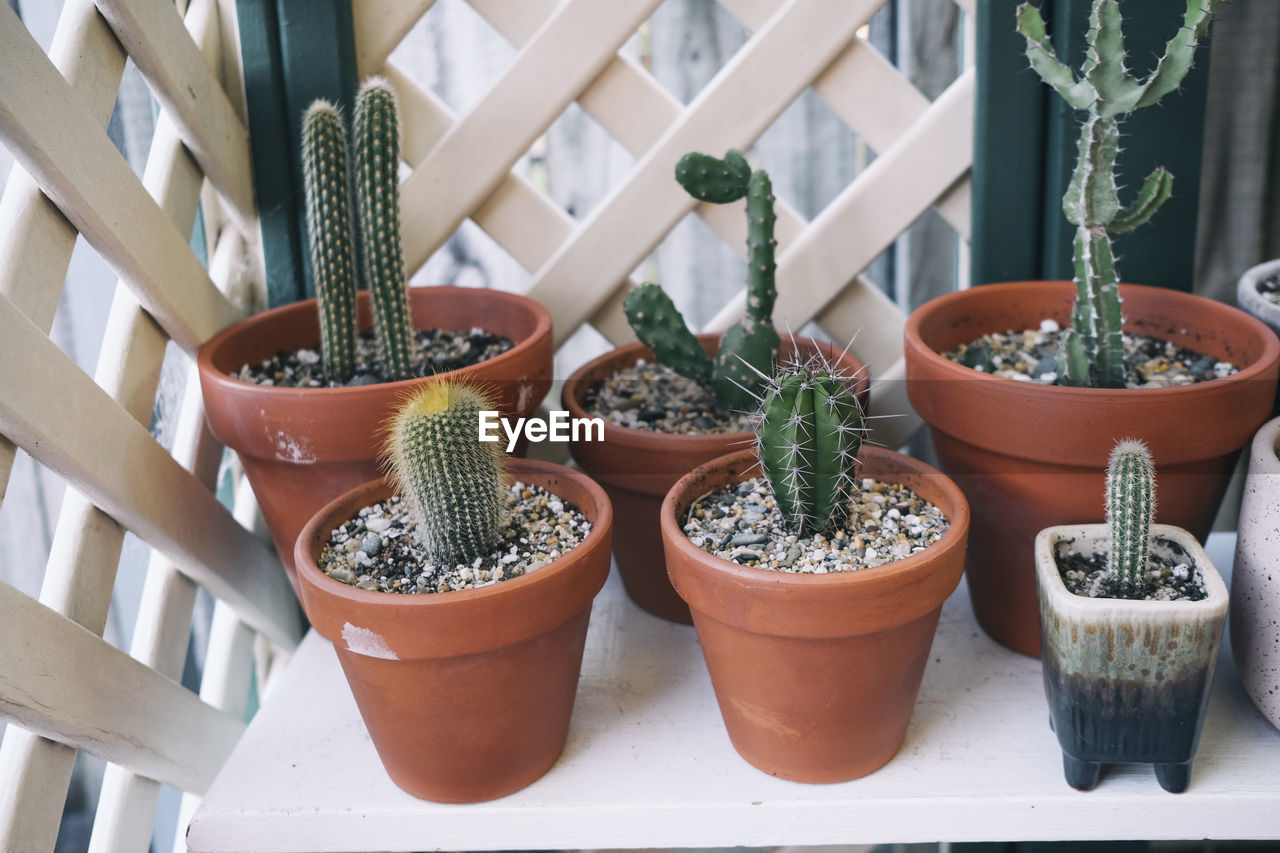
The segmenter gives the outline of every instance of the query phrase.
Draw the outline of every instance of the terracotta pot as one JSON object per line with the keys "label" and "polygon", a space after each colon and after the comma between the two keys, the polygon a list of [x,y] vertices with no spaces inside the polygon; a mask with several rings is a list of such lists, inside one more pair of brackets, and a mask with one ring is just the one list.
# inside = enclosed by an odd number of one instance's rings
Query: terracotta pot
{"label": "terracotta pot", "polygon": [[950,529],[928,550],[880,567],[825,575],[791,574],[744,566],[714,556],[689,542],[680,525],[690,506],[705,494],[760,474],[752,450],[717,458],[682,478],[666,497],[660,518],[671,582],[690,607],[717,700],[732,744],[742,757],[765,773],[803,782],[838,782],[866,775],[886,764],[901,747],[928,658],[942,604],[959,583],[970,518],[964,495],[944,474],[921,462],[885,449],[862,447],[863,475],[904,484],[939,507],[950,522]]}
{"label": "terracotta pot", "polygon": [[551,463],[519,459],[510,461],[510,476],[542,487],[576,506],[594,525],[584,541],[548,565],[529,574],[482,588],[433,594],[405,595],[363,590],[330,579],[315,564],[332,530],[366,506],[392,495],[392,487],[383,480],[370,482],[329,503],[307,523],[298,541],[295,555],[305,611],[317,631],[331,640],[380,759],[392,780],[412,796],[442,802],[475,802],[503,796],[530,784],[554,765],[566,741],[592,603],[608,575],[612,514],[607,495],[585,475]]}
{"label": "terracotta pot", "polygon": [[1158,467],[1158,519],[1187,529],[1202,540],[1207,535],[1240,450],[1271,411],[1280,363],[1280,341],[1262,323],[1233,307],[1182,292],[1122,284],[1128,331],[1147,334],[1235,363],[1241,371],[1230,377],[1178,388],[1133,390],[1088,389],[1037,385],[982,374],[938,355],[990,332],[1037,327],[1047,317],[1066,325],[1077,288],[1071,282],[1021,282],[983,286],[938,297],[914,311],[905,328],[906,370],[910,403],[929,425],[941,466],[963,489],[973,510],[973,534],[966,572],[975,614],[983,628],[998,642],[1031,656],[1041,653],[1034,574],[1034,540],[1040,529],[1060,524],[1102,520],[1106,460],[1117,438],[1141,438],[1150,448]]}
{"label": "terracotta pot", "polygon": [[[755,440],[751,431],[711,435],[674,435],[617,426],[606,421],[603,442],[572,442],[569,449],[575,461],[605,488],[619,518],[627,520],[616,532],[614,554],[628,597],[647,612],[671,621],[692,624],[689,609],[671,587],[663,557],[659,517],[664,496],[679,479],[698,465],[740,449]],[[643,359],[653,361],[653,352],[638,342],[616,349],[583,365],[563,384],[562,405],[576,418],[589,416],[582,405],[587,391],[596,383]],[[784,359],[798,354],[805,358],[819,352],[849,374],[860,372],[857,387],[865,411],[869,395],[870,379],[863,362],[840,348],[804,337],[783,343]],[[720,335],[699,335],[700,341],[710,355],[718,351]]]}
{"label": "terracotta pot", "polygon": [[1280,441],[1280,417],[1265,424],[1254,438],[1239,520],[1238,537],[1233,570],[1230,614],[1231,648],[1242,681],[1253,702],[1273,725],[1280,728],[1280,459],[1276,456]]}
{"label": "terracotta pot", "polygon": [[[217,334],[199,350],[198,366],[208,421],[214,437],[238,453],[291,582],[298,589],[292,551],[299,532],[315,511],[335,497],[380,475],[379,456],[384,421],[409,391],[426,380],[420,379],[344,388],[292,388],[261,386],[232,379],[229,375],[247,363],[260,362],[279,351],[317,346],[319,335],[315,300],[308,300],[257,314]],[[551,316],[544,307],[524,297],[488,289],[435,286],[409,288],[414,328],[470,329],[477,326],[514,341],[514,348],[485,362],[444,375],[475,380],[495,390],[503,416],[526,416],[536,408],[550,388],[553,350]],[[361,329],[372,326],[368,291],[357,294]]]}
{"label": "terracotta pot", "polygon": [[1186,789],[1205,714],[1228,605],[1227,588],[1197,539],[1187,531],[1168,525],[1152,525],[1153,551],[1160,550],[1159,539],[1172,540],[1192,559],[1203,577],[1208,596],[1199,602],[1139,601],[1077,596],[1064,586],[1053,553],[1064,539],[1078,553],[1106,552],[1109,532],[1105,524],[1054,526],[1037,535],[1035,555],[1044,650],[1043,672],[1052,725],[1062,749],[1065,780],[1074,787],[1088,791],[1097,784],[1103,763],[1153,763],[1160,786],[1177,794]]}

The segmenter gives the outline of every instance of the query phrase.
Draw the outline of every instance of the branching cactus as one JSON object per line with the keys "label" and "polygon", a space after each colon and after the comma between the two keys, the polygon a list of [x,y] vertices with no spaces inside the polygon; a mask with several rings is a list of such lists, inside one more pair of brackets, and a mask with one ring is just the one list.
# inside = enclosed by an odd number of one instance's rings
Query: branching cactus
{"label": "branching cactus", "polygon": [[416,342],[412,330],[400,237],[399,198],[399,136],[397,107],[394,92],[383,78],[371,78],[363,84],[357,96],[355,127],[356,190],[362,236],[365,278],[372,295],[376,335],[385,378],[392,381],[412,378],[415,374]]}
{"label": "branching cactus", "polygon": [[441,565],[469,564],[496,548],[500,540],[505,487],[503,455],[499,442],[480,442],[477,427],[480,411],[497,409],[494,401],[475,387],[462,383],[436,379],[409,398],[392,420],[385,451],[388,467],[401,496],[408,501],[418,526],[419,536],[432,561]]}
{"label": "branching cactus", "polygon": [[311,261],[315,279],[320,322],[322,359],[327,373],[339,382],[347,382],[354,372],[357,329],[356,298],[357,283],[351,236],[351,217],[347,181],[347,148],[344,124],[338,111],[327,101],[317,100],[305,111],[302,132],[304,186]]}
{"label": "branching cactus", "polygon": [[1154,514],[1154,464],[1150,453],[1143,441],[1127,439],[1117,443],[1109,458],[1106,482],[1106,515],[1109,532],[1109,554],[1107,572],[1115,586],[1128,597],[1138,597],[1148,585],[1151,530]]}
{"label": "branching cactus", "polygon": [[857,470],[857,456],[865,431],[862,408],[851,386],[851,377],[842,375],[819,358],[807,364],[789,366],[780,370],[767,385],[762,396],[758,428],[758,450],[761,466],[773,490],[779,509],[802,534],[824,533],[846,519]]}
{"label": "branching cactus", "polygon": [[1187,0],[1183,25],[1168,43],[1154,70],[1143,80],[1127,72],[1118,0],[1094,0],[1090,17],[1086,56],[1078,76],[1056,56],[1039,10],[1025,3],[1017,8],[1017,27],[1028,43],[1026,53],[1034,70],[1074,108],[1087,114],[1079,139],[1077,164],[1062,204],[1067,219],[1078,228],[1074,243],[1075,278],[1078,289],[1071,328],[1064,333],[1059,354],[1059,378],[1064,384],[1125,387],[1122,332],[1123,320],[1111,237],[1134,229],[1148,221],[1172,193],[1173,176],[1161,166],[1152,172],[1130,206],[1120,206],[1114,168],[1120,140],[1119,121],[1135,109],[1151,106],[1179,86],[1192,64],[1197,43],[1205,35],[1218,0]]}
{"label": "branching cactus", "polygon": [[696,152],[685,155],[676,166],[676,178],[690,195],[703,202],[730,203],[745,197],[748,220],[748,246],[747,315],[724,334],[714,359],[705,352],[666,293],[656,284],[645,284],[630,291],[623,305],[633,330],[663,364],[696,381],[712,381],[720,410],[745,410],[753,405],[764,374],[769,376],[780,353],[780,339],[771,319],[777,296],[775,278],[774,195],[768,175],[762,170],[752,171],[743,154],[731,149],[722,160]]}

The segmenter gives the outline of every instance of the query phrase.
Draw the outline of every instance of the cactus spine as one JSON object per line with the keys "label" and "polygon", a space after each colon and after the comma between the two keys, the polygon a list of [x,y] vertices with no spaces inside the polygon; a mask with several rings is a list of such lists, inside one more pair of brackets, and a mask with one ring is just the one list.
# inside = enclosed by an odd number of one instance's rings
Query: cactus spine
{"label": "cactus spine", "polygon": [[1017,26],[1027,43],[1026,53],[1033,69],[1074,109],[1088,113],[1080,134],[1077,164],[1063,202],[1064,214],[1078,228],[1074,243],[1075,280],[1078,288],[1071,328],[1064,333],[1059,353],[1059,374],[1062,384],[1119,388],[1125,385],[1122,330],[1123,318],[1111,237],[1133,230],[1148,221],[1172,193],[1173,176],[1159,166],[1147,178],[1135,201],[1123,209],[1119,202],[1114,166],[1119,148],[1119,120],[1136,109],[1152,105],[1179,86],[1191,66],[1197,42],[1206,34],[1210,20],[1220,0],[1187,0],[1183,25],[1168,43],[1152,74],[1140,80],[1127,73],[1118,0],[1094,0],[1090,17],[1087,52],[1079,77],[1056,56],[1039,10],[1025,3],[1017,8]]}
{"label": "cactus spine", "polygon": [[1154,513],[1154,464],[1147,446],[1139,440],[1129,439],[1118,442],[1110,455],[1106,478],[1106,514],[1109,533],[1109,556],[1107,572],[1117,591],[1130,598],[1140,597],[1148,585],[1151,530]]}
{"label": "cactus spine", "polygon": [[467,564],[497,548],[500,540],[505,483],[502,451],[498,442],[480,442],[477,429],[480,410],[495,410],[494,402],[480,390],[464,383],[439,380],[430,382],[408,399],[392,420],[385,454],[393,480],[417,521],[419,536],[432,562],[443,565]]}
{"label": "cactus spine", "polygon": [[357,285],[353,253],[347,179],[347,150],[344,125],[338,111],[327,101],[317,100],[305,111],[302,131],[304,187],[312,269],[314,273],[320,323],[322,359],[327,373],[338,382],[347,382],[355,370],[355,345],[357,333],[356,295]]}
{"label": "cactus spine", "polygon": [[748,246],[747,315],[724,334],[715,358],[708,357],[666,294],[655,284],[646,284],[631,291],[623,305],[630,323],[640,340],[652,349],[660,362],[697,381],[712,381],[720,410],[745,410],[753,405],[763,377],[770,374],[780,351],[780,339],[771,319],[776,298],[775,272],[774,201],[770,179],[763,170],[752,171],[743,154],[731,149],[722,160],[695,151],[684,156],[675,167],[676,178],[689,194],[702,202],[729,203],[745,197],[748,220]]}
{"label": "cactus spine", "polygon": [[411,325],[400,237],[399,202],[399,135],[396,98],[388,83],[380,78],[372,78],[363,84],[358,94],[355,116],[356,185],[362,235],[365,277],[373,299],[375,328],[385,378],[392,381],[412,378],[415,374],[416,343]]}
{"label": "cactus spine", "polygon": [[779,509],[802,534],[824,533],[846,519],[858,464],[857,456],[865,430],[862,409],[846,378],[820,358],[807,364],[792,365],[781,370],[766,386],[761,403],[758,428],[758,451],[762,469],[773,490]]}

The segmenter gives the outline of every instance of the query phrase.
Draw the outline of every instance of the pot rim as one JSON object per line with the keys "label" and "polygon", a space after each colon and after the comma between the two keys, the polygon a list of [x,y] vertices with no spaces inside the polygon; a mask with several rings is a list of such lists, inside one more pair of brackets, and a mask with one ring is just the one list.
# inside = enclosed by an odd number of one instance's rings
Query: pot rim
{"label": "pot rim", "polygon": [[[247,317],[220,331],[201,346],[197,354],[198,370],[204,381],[226,393],[267,402],[286,400],[301,395],[324,395],[338,403],[344,398],[354,404],[357,398],[375,393],[381,395],[412,392],[417,384],[437,378],[472,378],[480,382],[485,381],[481,373],[491,373],[522,357],[552,333],[552,316],[546,307],[525,296],[489,288],[471,288],[452,285],[414,285],[409,288],[409,298],[456,298],[467,301],[504,302],[520,306],[534,318],[534,328],[508,350],[482,362],[459,369],[422,377],[350,387],[307,387],[265,386],[236,379],[215,365],[222,350],[231,343],[248,336],[271,336],[275,325],[295,314],[318,310],[316,297],[273,308]],[[367,289],[356,294],[360,304],[371,298]]]}
{"label": "pot rim", "polygon": [[1189,531],[1174,525],[1156,523],[1151,525],[1152,536],[1174,541],[1185,549],[1200,570],[1205,584],[1207,597],[1199,601],[1155,601],[1107,598],[1092,598],[1071,593],[1062,581],[1054,555],[1054,546],[1063,538],[1098,540],[1109,536],[1106,523],[1052,525],[1040,531],[1035,540],[1036,573],[1038,585],[1051,601],[1056,612],[1081,621],[1121,618],[1133,621],[1159,621],[1162,617],[1176,619],[1181,615],[1201,617],[1216,612],[1225,614],[1228,604],[1228,592],[1225,582],[1200,543]]}
{"label": "pot rim", "polygon": [[1250,449],[1250,465],[1246,476],[1280,474],[1280,416],[1270,420],[1262,425],[1255,434]]}
{"label": "pot rim", "polygon": [[1280,326],[1280,305],[1270,301],[1261,295],[1258,290],[1258,285],[1265,279],[1280,275],[1280,257],[1255,265],[1244,272],[1237,281],[1236,296],[1238,305],[1256,317],[1273,326]]}
{"label": "pot rim", "polygon": [[[910,622],[940,607],[961,581],[970,519],[968,503],[957,485],[943,473],[914,458],[882,448],[864,447],[863,463],[893,465],[935,488],[942,499],[931,501],[944,511],[949,523],[947,532],[924,551],[876,567],[818,575],[781,572],[738,564],[709,553],[691,543],[676,516],[677,505],[689,506],[701,495],[725,483],[752,475],[756,454],[749,450],[723,455],[691,471],[668,492],[661,509],[660,524],[672,582],[693,610],[755,633],[813,638],[868,634]],[[708,585],[734,587],[760,604],[745,611],[727,600],[725,590],[709,593],[703,588]],[[908,602],[890,601],[912,586],[916,593]]]}
{"label": "pot rim", "polygon": [[[726,445],[746,444],[754,440],[754,433],[749,430],[727,433],[703,434],[678,434],[636,429],[611,423],[606,418],[604,426],[604,444],[614,444],[638,451],[669,452],[673,443],[692,452],[706,452],[718,450]],[[581,402],[591,385],[617,372],[604,370],[606,363],[615,360],[633,364],[642,358],[654,360],[653,352],[641,342],[636,341],[609,350],[580,366],[565,380],[561,392],[561,404],[575,418],[591,417]],[[855,393],[862,398],[865,406],[870,387],[870,367],[850,349],[842,351],[857,364]],[[812,338],[792,335],[784,344],[811,343],[814,347],[836,350],[835,346]],[[717,341],[722,337],[722,333],[703,333],[696,336],[700,342]]]}
{"label": "pot rim", "polygon": [[987,383],[989,387],[1017,388],[1020,394],[1053,399],[1058,402],[1078,397],[1080,402],[1131,402],[1131,394],[1140,393],[1146,398],[1161,400],[1206,391],[1211,392],[1225,385],[1255,380],[1280,358],[1280,341],[1267,325],[1247,312],[1225,303],[1195,294],[1144,285],[1121,283],[1121,293],[1159,294],[1175,303],[1207,303],[1236,313],[1239,322],[1253,329],[1263,340],[1262,351],[1256,359],[1233,375],[1188,385],[1159,388],[1119,389],[1060,386],[1018,381],[981,372],[949,360],[926,343],[919,332],[924,320],[944,311],[957,310],[954,306],[978,295],[988,295],[993,292],[1057,288],[1077,289],[1073,282],[1059,280],[1001,282],[940,295],[920,306],[911,313],[904,327],[905,347],[946,375],[945,379],[959,379]]}
{"label": "pot rim", "polygon": [[332,523],[360,501],[376,502],[394,494],[394,487],[386,477],[371,481],[346,492],[328,503],[316,512],[304,527],[295,544],[295,559],[300,579],[305,574],[312,587],[327,596],[365,605],[430,610],[518,594],[523,588],[565,572],[570,562],[567,557],[577,551],[584,554],[608,534],[612,527],[612,505],[602,488],[591,478],[581,471],[546,461],[515,457],[506,461],[506,472],[513,480],[529,475],[549,475],[577,482],[592,496],[596,517],[587,536],[576,546],[532,573],[480,587],[433,594],[397,594],[357,588],[333,579],[318,568],[316,555],[307,547],[319,529],[337,527]]}

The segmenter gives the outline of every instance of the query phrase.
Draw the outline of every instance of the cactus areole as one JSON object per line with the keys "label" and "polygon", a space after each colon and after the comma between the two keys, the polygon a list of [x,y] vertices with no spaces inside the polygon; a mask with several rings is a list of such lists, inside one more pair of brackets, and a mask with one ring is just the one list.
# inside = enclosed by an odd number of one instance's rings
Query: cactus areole
{"label": "cactus areole", "polygon": [[1065,330],[1059,352],[1058,372],[1062,385],[1125,388],[1122,308],[1111,236],[1131,231],[1148,221],[1172,193],[1173,176],[1163,167],[1155,168],[1129,206],[1121,207],[1115,171],[1120,138],[1119,120],[1136,109],[1151,106],[1178,87],[1191,67],[1198,41],[1206,35],[1211,17],[1220,0],[1187,0],[1183,24],[1168,43],[1154,70],[1142,80],[1127,73],[1118,0],[1094,0],[1089,21],[1086,57],[1078,75],[1057,57],[1038,9],[1025,3],[1017,8],[1017,29],[1026,39],[1026,53],[1033,69],[1074,109],[1086,113],[1079,138],[1077,163],[1063,202],[1064,214],[1077,229],[1074,245],[1075,281],[1078,289],[1070,330]]}
{"label": "cactus areole", "polygon": [[682,157],[675,169],[676,180],[698,201],[721,204],[746,198],[748,237],[747,316],[726,331],[714,359],[704,351],[667,294],[657,284],[644,284],[630,291],[624,302],[624,311],[634,331],[662,364],[695,381],[712,383],[720,410],[746,410],[753,407],[763,376],[771,374],[782,344],[771,319],[777,296],[774,227],[776,219],[771,181],[763,170],[752,171],[743,154],[731,148],[722,160],[695,151]]}

